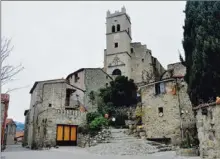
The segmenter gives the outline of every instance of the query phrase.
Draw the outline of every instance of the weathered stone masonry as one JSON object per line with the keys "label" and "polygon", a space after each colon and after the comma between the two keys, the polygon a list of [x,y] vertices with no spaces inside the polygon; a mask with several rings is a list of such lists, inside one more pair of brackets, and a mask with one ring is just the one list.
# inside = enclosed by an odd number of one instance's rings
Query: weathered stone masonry
{"label": "weathered stone masonry", "polygon": [[141,87],[142,108],[144,112],[143,123],[145,127],[147,138],[156,139],[170,138],[172,143],[172,144],[176,145],[180,144],[182,140],[186,139],[188,134],[191,138],[196,134],[193,134],[195,129],[195,119],[193,113],[191,104],[188,96],[186,92],[187,88],[187,84],[184,82],[183,77],[184,71],[184,67],[177,63],[176,64],[172,64],[168,66],[168,71],[163,74],[160,81],[153,82]]}
{"label": "weathered stone masonry", "polygon": [[202,159],[220,159],[220,105],[216,105],[216,103],[210,103],[212,104],[201,105],[193,109],[195,110],[197,115],[196,116],[197,123],[196,124],[197,126],[198,136],[200,143],[199,148],[200,146],[200,155]]}

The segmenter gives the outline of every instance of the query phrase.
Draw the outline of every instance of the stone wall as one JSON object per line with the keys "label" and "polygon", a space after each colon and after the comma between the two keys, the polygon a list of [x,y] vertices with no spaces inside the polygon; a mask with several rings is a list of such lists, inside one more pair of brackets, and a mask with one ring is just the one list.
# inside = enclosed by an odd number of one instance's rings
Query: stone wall
{"label": "stone wall", "polygon": [[[71,74],[67,77],[67,79],[71,85],[73,85],[83,90],[87,89],[85,87],[85,69],[81,68],[83,69],[80,69]],[[75,77],[78,77],[78,79],[75,79]]]}
{"label": "stone wall", "polygon": [[[37,145],[41,145],[42,143],[51,144],[49,145],[54,146],[56,145],[56,141],[57,125],[58,124],[77,125],[77,126],[82,125],[84,125],[86,121],[86,114],[85,112],[81,112],[77,110],[70,110],[51,108],[49,108],[43,112],[40,114],[39,114],[37,123],[36,128],[36,141]],[[43,132],[46,130],[46,133]]]}
{"label": "stone wall", "polygon": [[27,146],[28,144],[28,133],[29,129],[28,131],[29,127],[29,123],[30,119],[29,120],[30,116],[30,113],[28,109],[26,114],[25,112],[25,116],[24,129],[24,135],[23,142],[23,146]]}
{"label": "stone wall", "polygon": [[[75,91],[72,96],[76,95],[74,93],[82,92],[83,94],[85,93],[81,90],[68,84],[67,84],[65,79],[60,79],[62,80],[54,80],[38,82],[34,89],[32,90],[31,95],[31,100],[29,116],[28,122],[28,136],[27,134],[28,145],[31,146],[36,137],[35,134],[39,134],[38,131],[40,131],[37,125],[40,117],[41,113],[45,114],[49,109],[60,109],[65,110],[66,108],[71,106],[72,105],[66,106],[66,90],[68,89],[72,89]],[[70,99],[70,104],[75,104],[74,100],[76,100],[76,98],[72,97]],[[64,119],[62,115],[60,116],[56,116],[57,120],[62,120]],[[80,103],[84,103],[84,96],[82,100],[82,98],[78,98],[80,102]],[[53,116],[53,112],[49,112],[48,114],[50,115],[52,114]],[[55,119],[50,119],[54,122]],[[71,116],[74,117],[75,113]]]}
{"label": "stone wall", "polygon": [[5,117],[6,105],[3,103],[1,103],[1,128],[2,126],[1,130],[3,127],[3,130],[5,126],[2,124],[5,124]]}
{"label": "stone wall", "polygon": [[94,146],[101,143],[109,143],[111,138],[112,138],[112,135],[110,130],[108,129],[104,129],[99,132],[98,133],[96,136],[91,137],[91,136],[87,134],[83,134],[79,133],[78,136],[77,144],[78,146],[83,148],[87,147]]}
{"label": "stone wall", "polygon": [[200,146],[200,155],[202,159],[220,159],[220,105],[217,105],[214,103],[210,104],[205,105],[208,107],[199,107],[195,109],[197,115],[196,116],[197,123],[196,124],[197,126],[198,136],[200,143],[199,148]]}
{"label": "stone wall", "polygon": [[159,139],[162,138],[170,138],[172,143],[172,144],[176,145],[181,143],[181,139],[186,138],[187,134],[192,135],[195,135],[188,132],[191,132],[191,130],[195,130],[195,118],[194,118],[190,101],[186,92],[186,86],[183,86],[178,89],[174,95],[172,89],[178,84],[180,86],[179,82],[174,79],[170,79],[165,81],[158,81],[158,84],[163,83],[164,87],[164,93],[156,94],[155,89],[155,83],[149,84],[141,89],[141,96],[143,104],[142,108],[144,113],[143,119],[143,123],[145,127],[147,138]]}
{"label": "stone wall", "polygon": [[139,83],[147,80],[147,72],[153,72],[152,62],[151,55],[151,51],[147,49],[146,45],[142,45],[139,41],[139,43],[131,43],[131,47],[133,50],[133,52],[131,54],[131,78],[137,83]]}
{"label": "stone wall", "polygon": [[6,129],[7,133],[6,131],[7,135],[6,144],[8,145],[12,145],[16,142],[14,141],[16,134],[16,123],[15,125],[14,121],[12,121],[6,125]]}
{"label": "stone wall", "polygon": [[96,68],[92,69],[92,68],[90,69],[86,69],[85,74],[85,84],[86,88],[85,97],[85,105],[87,108],[89,112],[98,110],[97,109],[97,105],[90,100],[90,95],[91,91],[96,92],[101,88],[105,88],[107,84],[108,86],[111,80],[112,81],[111,77],[100,68]]}
{"label": "stone wall", "polygon": [[176,62],[178,63],[173,63],[168,65],[167,69],[169,70],[173,70],[173,76],[176,76],[183,75],[181,76],[185,75],[186,69],[181,63],[182,62]]}

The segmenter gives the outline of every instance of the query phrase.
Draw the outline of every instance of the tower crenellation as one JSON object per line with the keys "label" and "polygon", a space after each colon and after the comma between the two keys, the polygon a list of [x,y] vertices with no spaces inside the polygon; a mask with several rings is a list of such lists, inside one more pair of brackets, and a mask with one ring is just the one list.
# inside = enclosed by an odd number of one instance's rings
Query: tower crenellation
{"label": "tower crenellation", "polygon": [[122,15],[122,14],[126,14],[127,17],[130,21],[130,16],[126,13],[126,9],[124,5],[121,9],[122,10],[117,10],[113,12],[112,13],[109,9],[107,12],[107,18],[109,18]]}

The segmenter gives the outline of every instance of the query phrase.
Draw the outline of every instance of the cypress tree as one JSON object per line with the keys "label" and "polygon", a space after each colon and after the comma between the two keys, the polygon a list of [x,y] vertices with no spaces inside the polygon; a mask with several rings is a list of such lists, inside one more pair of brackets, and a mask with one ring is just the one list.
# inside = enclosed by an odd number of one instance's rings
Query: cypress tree
{"label": "cypress tree", "polygon": [[186,68],[185,80],[188,84],[188,88],[187,92],[194,107],[202,102],[211,102],[211,100],[215,100],[216,96],[220,96],[220,1],[187,1],[185,11],[185,21],[183,37],[183,46],[185,54],[185,61],[180,54],[180,59],[182,63]]}

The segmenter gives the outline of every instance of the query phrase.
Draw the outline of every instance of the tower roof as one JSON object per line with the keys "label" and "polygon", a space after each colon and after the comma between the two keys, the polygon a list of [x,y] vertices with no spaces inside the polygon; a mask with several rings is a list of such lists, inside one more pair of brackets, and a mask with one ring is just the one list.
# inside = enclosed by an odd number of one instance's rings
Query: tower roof
{"label": "tower roof", "polygon": [[126,9],[124,5],[123,8],[122,6],[120,11],[118,10],[117,10],[113,13],[112,14],[109,9],[107,12],[107,18],[118,16],[125,14],[128,18],[130,22],[130,16],[126,13]]}

